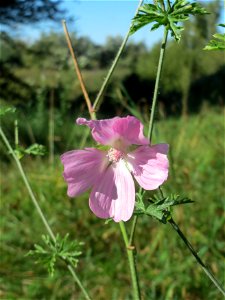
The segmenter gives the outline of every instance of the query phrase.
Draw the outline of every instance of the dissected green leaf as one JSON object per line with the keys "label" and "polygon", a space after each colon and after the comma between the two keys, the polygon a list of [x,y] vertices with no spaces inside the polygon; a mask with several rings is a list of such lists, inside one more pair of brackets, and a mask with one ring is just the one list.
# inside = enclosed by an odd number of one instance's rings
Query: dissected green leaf
{"label": "dissected green leaf", "polygon": [[42,145],[38,144],[33,144],[26,149],[20,146],[16,146],[16,150],[15,148],[14,152],[19,160],[20,159],[23,158],[25,154],[33,155],[38,156],[38,155],[42,156],[46,154],[47,152],[46,147]]}
{"label": "dissected green leaf", "polygon": [[164,223],[166,223],[171,216],[171,207],[177,205],[185,204],[189,203],[193,203],[193,201],[186,197],[182,197],[178,195],[171,195],[162,199],[162,197],[158,195],[157,194],[152,197],[149,199],[150,203],[147,207],[145,205],[143,200],[143,196],[141,196],[137,194],[137,200],[135,204],[135,214],[139,215],[141,214],[145,214],[153,217]]}
{"label": "dissected green leaf", "polygon": [[163,9],[163,5],[160,6],[160,3],[155,2],[155,4],[146,4],[140,7],[137,15],[133,18],[133,22],[130,30],[130,34],[134,33],[141,28],[151,23],[155,23],[151,28],[151,30],[155,30],[161,26],[167,27],[173,37],[178,41],[180,40],[181,36],[180,32],[185,28],[180,24],[189,19],[190,15],[194,15],[205,14],[208,12],[197,3],[192,3],[185,0],[175,0],[173,5],[168,5]]}
{"label": "dissected green leaf", "polygon": [[[208,44],[202,49],[205,50],[225,50],[225,33],[217,33],[213,35],[214,39],[210,40]],[[220,27],[225,27],[225,24],[219,24]]]}
{"label": "dissected green leaf", "polygon": [[36,260],[36,263],[39,263],[43,265],[47,268],[49,274],[53,277],[55,269],[55,264],[58,258],[62,259],[73,264],[75,268],[79,261],[78,257],[83,253],[80,250],[83,243],[76,241],[68,241],[69,234],[66,234],[62,239],[58,234],[56,237],[56,242],[52,241],[49,236],[42,236],[45,245],[43,246],[35,244],[34,246],[35,250],[30,250],[27,254],[27,256],[34,256]]}
{"label": "dissected green leaf", "polygon": [[36,156],[40,155],[41,156],[45,155],[47,152],[46,147],[42,145],[36,143],[34,144],[33,144],[23,151],[27,154],[31,154]]}

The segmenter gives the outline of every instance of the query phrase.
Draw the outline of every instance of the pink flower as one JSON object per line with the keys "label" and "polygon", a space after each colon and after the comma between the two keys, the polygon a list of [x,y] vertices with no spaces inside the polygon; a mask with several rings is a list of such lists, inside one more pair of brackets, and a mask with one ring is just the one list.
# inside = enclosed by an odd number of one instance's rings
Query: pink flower
{"label": "pink flower", "polygon": [[67,152],[61,156],[61,160],[64,166],[64,178],[68,185],[68,189],[67,193],[69,197],[74,197],[92,188],[89,200],[89,204],[91,209],[95,215],[101,218],[113,218],[116,222],[129,220],[133,213],[135,202],[135,186],[133,176],[142,188],[149,190],[157,189],[168,177],[168,158],[167,160],[168,144],[149,145],[149,140],[143,136],[143,126],[138,119],[132,116],[128,116],[122,118],[118,117],[104,120],[88,120],[81,118],[77,118],[77,124],[82,125],[86,125],[91,128],[94,140],[100,144],[105,145],[98,149],[92,148],[86,148],[83,150],[76,150]]}

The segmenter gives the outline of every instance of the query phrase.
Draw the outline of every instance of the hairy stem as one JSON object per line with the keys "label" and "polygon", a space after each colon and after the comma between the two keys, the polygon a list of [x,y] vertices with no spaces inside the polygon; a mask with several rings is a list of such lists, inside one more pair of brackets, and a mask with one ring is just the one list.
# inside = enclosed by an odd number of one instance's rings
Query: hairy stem
{"label": "hairy stem", "polygon": [[91,119],[96,119],[95,113],[93,108],[87,91],[86,88],[79,66],[74,50],[72,45],[71,40],[69,33],[67,29],[66,21],[64,20],[63,19],[62,23],[66,38],[68,46],[69,49],[72,57],[76,73],[77,73],[78,79],[80,83],[81,88],[86,102]]}
{"label": "hairy stem", "polygon": [[[112,75],[122,53],[129,37],[131,25],[130,25],[129,29],[120,47],[108,73],[98,93],[93,105],[93,108],[95,111],[98,110],[101,103],[101,99],[104,93],[108,83]],[[136,11],[135,14],[136,15],[139,9],[143,2],[143,0],[140,0]]]}
{"label": "hairy stem", "polygon": [[[41,219],[49,235],[54,242],[56,242],[56,238],[50,226],[49,225],[47,220],[42,211],[34,194],[28,180],[21,164],[10,144],[1,127],[0,128],[0,135],[2,138],[7,148],[12,155],[15,161],[21,176],[27,189],[31,199],[37,211],[37,212]],[[65,261],[69,270],[72,275],[74,280],[78,285],[81,289],[84,295],[86,300],[91,300],[91,299],[82,284],[77,276],[73,266],[69,261],[69,265],[65,259]]]}
{"label": "hairy stem", "polygon": [[168,32],[168,30],[165,26],[164,32],[164,36],[162,41],[159,59],[157,71],[156,81],[155,84],[153,98],[150,117],[149,123],[148,136],[151,142],[152,136],[154,121],[155,112],[157,100],[159,88],[159,83],[161,75],[163,64],[165,53],[166,46],[167,42]]}
{"label": "hairy stem", "polygon": [[139,285],[137,271],[136,267],[135,258],[134,254],[135,248],[130,246],[128,237],[124,222],[122,220],[119,224],[126,248],[127,252],[128,260],[130,268],[131,277],[132,281],[133,293],[133,299],[135,300],[139,300],[141,299],[141,295]]}
{"label": "hairy stem", "polygon": [[170,223],[173,229],[177,232],[179,236],[183,241],[191,253],[195,258],[197,262],[198,263],[209,278],[214,284],[221,293],[225,296],[225,291],[221,285],[217,280],[213,274],[209,269],[203,262],[199,256],[185,236],[173,219],[172,217],[168,222]]}

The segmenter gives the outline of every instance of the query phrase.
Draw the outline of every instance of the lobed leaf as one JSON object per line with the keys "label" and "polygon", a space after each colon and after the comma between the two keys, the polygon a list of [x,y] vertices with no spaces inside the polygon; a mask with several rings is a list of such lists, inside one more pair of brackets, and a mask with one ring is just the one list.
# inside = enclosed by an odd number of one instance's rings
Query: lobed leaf
{"label": "lobed leaf", "polygon": [[76,267],[79,261],[78,257],[82,254],[80,249],[83,243],[76,241],[68,241],[69,234],[66,234],[62,239],[57,233],[56,238],[56,242],[52,241],[48,235],[47,236],[43,235],[42,238],[45,245],[45,249],[43,246],[35,244],[34,246],[35,250],[30,250],[27,254],[27,256],[34,256],[36,260],[36,263],[40,263],[46,267],[50,276],[53,276],[55,271],[55,264],[58,258],[66,261],[72,263]]}
{"label": "lobed leaf", "polygon": [[41,156],[45,155],[47,152],[46,147],[42,145],[36,143],[34,144],[33,144],[23,151],[27,154],[31,154],[36,156],[40,155]]}
{"label": "lobed leaf", "polygon": [[175,0],[172,6],[169,3],[166,8],[162,9],[158,3],[152,4],[146,4],[140,7],[137,15],[133,18],[133,22],[130,30],[130,34],[134,33],[143,27],[151,23],[156,23],[151,27],[151,31],[156,29],[161,26],[165,26],[171,32],[171,36],[173,36],[177,42],[180,40],[181,36],[180,32],[184,29],[183,26],[177,24],[188,20],[190,15],[194,15],[205,14],[207,13],[206,9],[202,7],[197,3],[192,3],[185,0]]}

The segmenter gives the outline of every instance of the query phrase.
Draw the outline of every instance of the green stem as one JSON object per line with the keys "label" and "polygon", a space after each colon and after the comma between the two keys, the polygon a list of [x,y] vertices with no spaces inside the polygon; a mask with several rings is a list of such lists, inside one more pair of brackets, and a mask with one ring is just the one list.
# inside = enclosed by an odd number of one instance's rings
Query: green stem
{"label": "green stem", "polygon": [[[197,262],[198,263],[209,278],[223,295],[225,296],[225,291],[221,285],[209,269],[203,262],[196,252],[191,244],[180,229],[178,225],[175,222],[172,217],[168,221],[171,225],[173,229],[177,232],[179,236],[183,241],[191,253],[195,258]],[[158,189],[162,198],[165,198],[163,191],[161,187],[158,188],[160,189]]]}
{"label": "green stem", "polygon": [[15,147],[17,148],[19,144],[19,140],[18,125],[18,120],[16,119],[14,123],[14,128],[15,142]]}
{"label": "green stem", "polygon": [[137,273],[135,261],[134,252],[135,248],[130,246],[128,237],[126,229],[123,221],[122,220],[119,224],[126,248],[127,252],[128,260],[130,268],[131,277],[132,281],[133,293],[133,299],[138,300],[142,299],[141,298],[140,290],[139,286]]}
{"label": "green stem", "polygon": [[131,231],[129,242],[129,245],[132,246],[133,246],[134,241],[135,231],[137,223],[138,217],[139,216],[135,215],[133,221]]}
{"label": "green stem", "polygon": [[[94,113],[99,109],[102,99],[102,97],[104,93],[108,83],[116,67],[122,53],[129,37],[131,25],[130,26],[129,30],[127,33],[121,45],[110,69],[109,70],[107,75],[103,82],[103,83],[98,93],[93,105],[92,110],[93,108]],[[89,134],[89,131],[87,131],[84,136],[81,144],[82,146],[85,144]],[[143,0],[140,0],[136,11],[135,14],[136,15],[139,9],[143,2]],[[96,118],[96,115],[95,116]]]}
{"label": "green stem", "polygon": [[[96,111],[99,107],[100,105],[100,101],[103,95],[109,81],[113,73],[116,66],[123,51],[128,39],[129,38],[131,25],[130,25],[129,29],[120,47],[109,71],[98,93],[93,105],[93,109]],[[136,11],[135,14],[136,15],[139,9],[143,2],[143,0],[140,0]]]}
{"label": "green stem", "polygon": [[[0,128],[0,134],[4,142],[10,153],[13,157],[19,170],[21,176],[27,189],[31,199],[43,223],[49,235],[52,239],[55,243],[56,242],[56,238],[52,230],[49,225],[47,220],[44,215],[32,190],[24,171],[20,162],[10,144],[1,127]],[[91,300],[82,284],[81,283],[76,274],[71,263],[70,262],[67,266],[75,281],[81,289],[84,295],[87,300]]]}
{"label": "green stem", "polygon": [[173,219],[172,217],[169,221],[169,222],[174,230],[178,233],[179,236],[183,241],[191,253],[195,258],[197,262],[198,263],[209,278],[214,284],[221,293],[225,296],[225,291],[221,285],[209,269],[203,262],[194,249],[183,233]]}
{"label": "green stem", "polygon": [[168,30],[165,26],[164,32],[164,36],[162,41],[159,59],[157,71],[156,81],[155,83],[154,92],[151,110],[150,118],[149,122],[148,137],[150,140],[151,142],[152,136],[153,128],[155,112],[157,100],[158,93],[159,87],[159,83],[161,75],[162,68],[164,59],[165,51],[167,40],[168,34]]}
{"label": "green stem", "polygon": [[75,272],[73,267],[72,267],[73,265],[70,261],[68,266],[67,264],[67,267],[71,274],[74,279],[74,280],[80,288],[83,293],[84,296],[86,300],[91,300],[91,299],[88,294],[86,290],[82,284],[80,280]]}
{"label": "green stem", "polygon": [[[165,53],[166,46],[167,42],[168,32],[168,30],[165,26],[164,32],[164,36],[162,41],[159,59],[157,71],[156,81],[155,83],[153,99],[152,104],[150,117],[149,124],[148,133],[148,137],[150,140],[151,142],[152,136],[153,128],[155,112],[157,100],[158,93],[159,87],[159,83],[161,75],[163,64]],[[137,222],[138,216],[135,216],[133,220],[132,229],[130,240],[130,246],[131,244],[132,246],[134,237],[135,229]],[[140,188],[140,191],[142,191],[142,188]]]}

